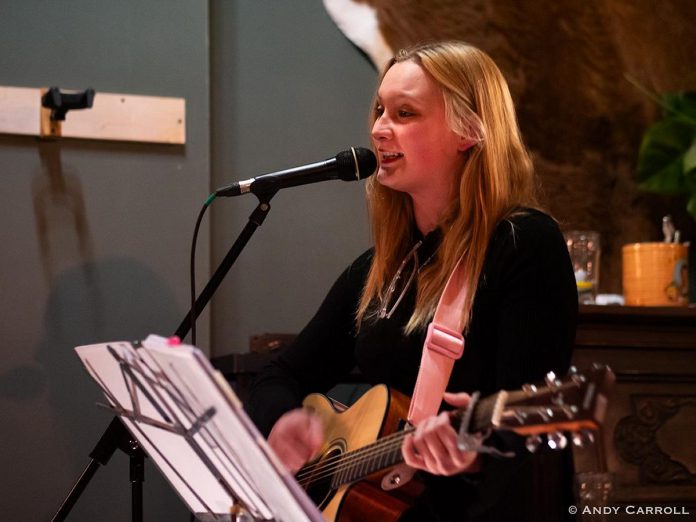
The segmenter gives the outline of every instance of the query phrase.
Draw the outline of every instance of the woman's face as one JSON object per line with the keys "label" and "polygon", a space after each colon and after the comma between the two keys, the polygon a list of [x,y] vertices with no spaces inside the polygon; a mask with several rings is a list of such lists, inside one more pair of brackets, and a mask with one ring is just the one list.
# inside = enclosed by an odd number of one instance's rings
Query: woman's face
{"label": "woman's face", "polygon": [[462,153],[467,147],[468,141],[451,130],[447,122],[443,95],[438,85],[418,64],[412,61],[405,61],[393,65],[386,73],[377,93],[376,119],[372,129],[372,138],[379,160],[377,179],[383,185],[398,191],[405,192],[416,198],[438,198],[449,197],[456,177],[462,170],[465,161]]}

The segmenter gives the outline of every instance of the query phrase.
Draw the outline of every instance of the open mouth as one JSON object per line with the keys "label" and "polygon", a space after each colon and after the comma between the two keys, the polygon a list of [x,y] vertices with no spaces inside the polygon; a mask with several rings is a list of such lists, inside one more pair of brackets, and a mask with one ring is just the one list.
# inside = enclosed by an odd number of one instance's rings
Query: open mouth
{"label": "open mouth", "polygon": [[383,162],[387,162],[395,160],[400,158],[403,157],[403,153],[393,152],[381,152],[380,157],[380,158]]}

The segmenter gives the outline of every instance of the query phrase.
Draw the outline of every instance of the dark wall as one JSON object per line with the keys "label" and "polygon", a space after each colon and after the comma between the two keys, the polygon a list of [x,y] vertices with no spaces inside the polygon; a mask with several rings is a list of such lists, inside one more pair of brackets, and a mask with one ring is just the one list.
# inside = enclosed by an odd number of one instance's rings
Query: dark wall
{"label": "dark wall", "polygon": [[[323,160],[353,145],[369,146],[368,115],[377,74],[366,59],[350,44],[327,15],[321,2],[278,2],[270,0],[245,0],[211,3],[212,74],[213,186],[220,186],[235,180]],[[269,216],[255,234],[213,299],[213,355],[247,351],[249,335],[267,332],[297,332],[309,320],[338,274],[369,245],[363,184],[331,181],[281,191],[273,199]],[[252,195],[234,199],[218,200],[213,204],[213,264],[218,265],[245,224],[257,201]]]}
{"label": "dark wall", "polygon": [[[0,21],[0,86],[38,87],[56,85],[66,89],[94,88],[98,91],[186,98],[187,144],[175,146],[70,140],[44,142],[34,138],[0,135],[0,202],[5,213],[0,228],[4,252],[0,260],[0,330],[2,334],[0,368],[0,464],[5,471],[0,482],[0,508],[6,520],[47,520],[57,510],[112,416],[94,406],[103,400],[72,352],[75,345],[145,337],[149,333],[170,334],[187,312],[189,248],[195,217],[213,186],[327,158],[352,145],[367,145],[367,114],[376,74],[366,59],[344,38],[318,2],[148,0],[144,1],[51,3],[29,0],[3,4]],[[249,336],[264,331],[298,331],[310,317],[338,272],[369,245],[361,183],[330,182],[285,191],[274,198],[272,211],[198,323],[198,346],[216,354],[247,350]],[[252,197],[216,201],[203,223],[197,251],[197,280],[199,292],[244,225],[256,202]],[[120,451],[97,473],[69,520],[127,520],[130,503],[127,458]],[[145,486],[145,520],[188,520],[185,508],[148,463]]]}
{"label": "dark wall", "polygon": [[[88,461],[88,455],[112,417],[94,404],[103,400],[72,352],[75,345],[143,337],[149,333],[172,333],[187,310],[188,253],[194,218],[209,189],[209,114],[208,3],[182,0],[44,2],[28,0],[3,3],[0,13],[0,85],[26,87],[59,86],[64,89],[94,88],[98,92],[181,97],[187,100],[187,145],[177,146],[72,140],[46,142],[30,137],[0,135],[0,242],[4,249],[0,261],[0,411],[3,417],[0,426],[0,511],[4,520],[49,520]],[[76,507],[70,520],[129,520],[130,492],[126,457],[118,451],[106,468],[99,471]],[[145,484],[146,520],[187,520],[185,508],[149,464]],[[200,239],[200,278],[207,276],[209,243],[207,224]],[[204,346],[209,342],[207,318],[199,322]]]}

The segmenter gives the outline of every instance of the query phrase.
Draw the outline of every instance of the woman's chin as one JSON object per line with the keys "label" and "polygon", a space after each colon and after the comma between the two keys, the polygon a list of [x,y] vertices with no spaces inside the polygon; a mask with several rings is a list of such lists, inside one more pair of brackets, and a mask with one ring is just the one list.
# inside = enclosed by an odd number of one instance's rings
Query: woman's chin
{"label": "woman's chin", "polygon": [[380,167],[376,174],[377,181],[383,186],[397,190],[395,186],[395,182],[394,175],[390,172]]}

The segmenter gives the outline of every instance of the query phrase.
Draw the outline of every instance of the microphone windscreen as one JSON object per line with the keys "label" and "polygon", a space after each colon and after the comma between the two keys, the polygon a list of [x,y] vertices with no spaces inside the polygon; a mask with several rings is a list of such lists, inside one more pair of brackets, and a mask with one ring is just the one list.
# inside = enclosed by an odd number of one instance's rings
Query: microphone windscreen
{"label": "microphone windscreen", "polygon": [[336,155],[336,167],[339,179],[346,181],[351,181],[363,179],[370,177],[374,172],[377,166],[377,158],[371,150],[361,147],[352,147],[352,148],[341,152]]}

